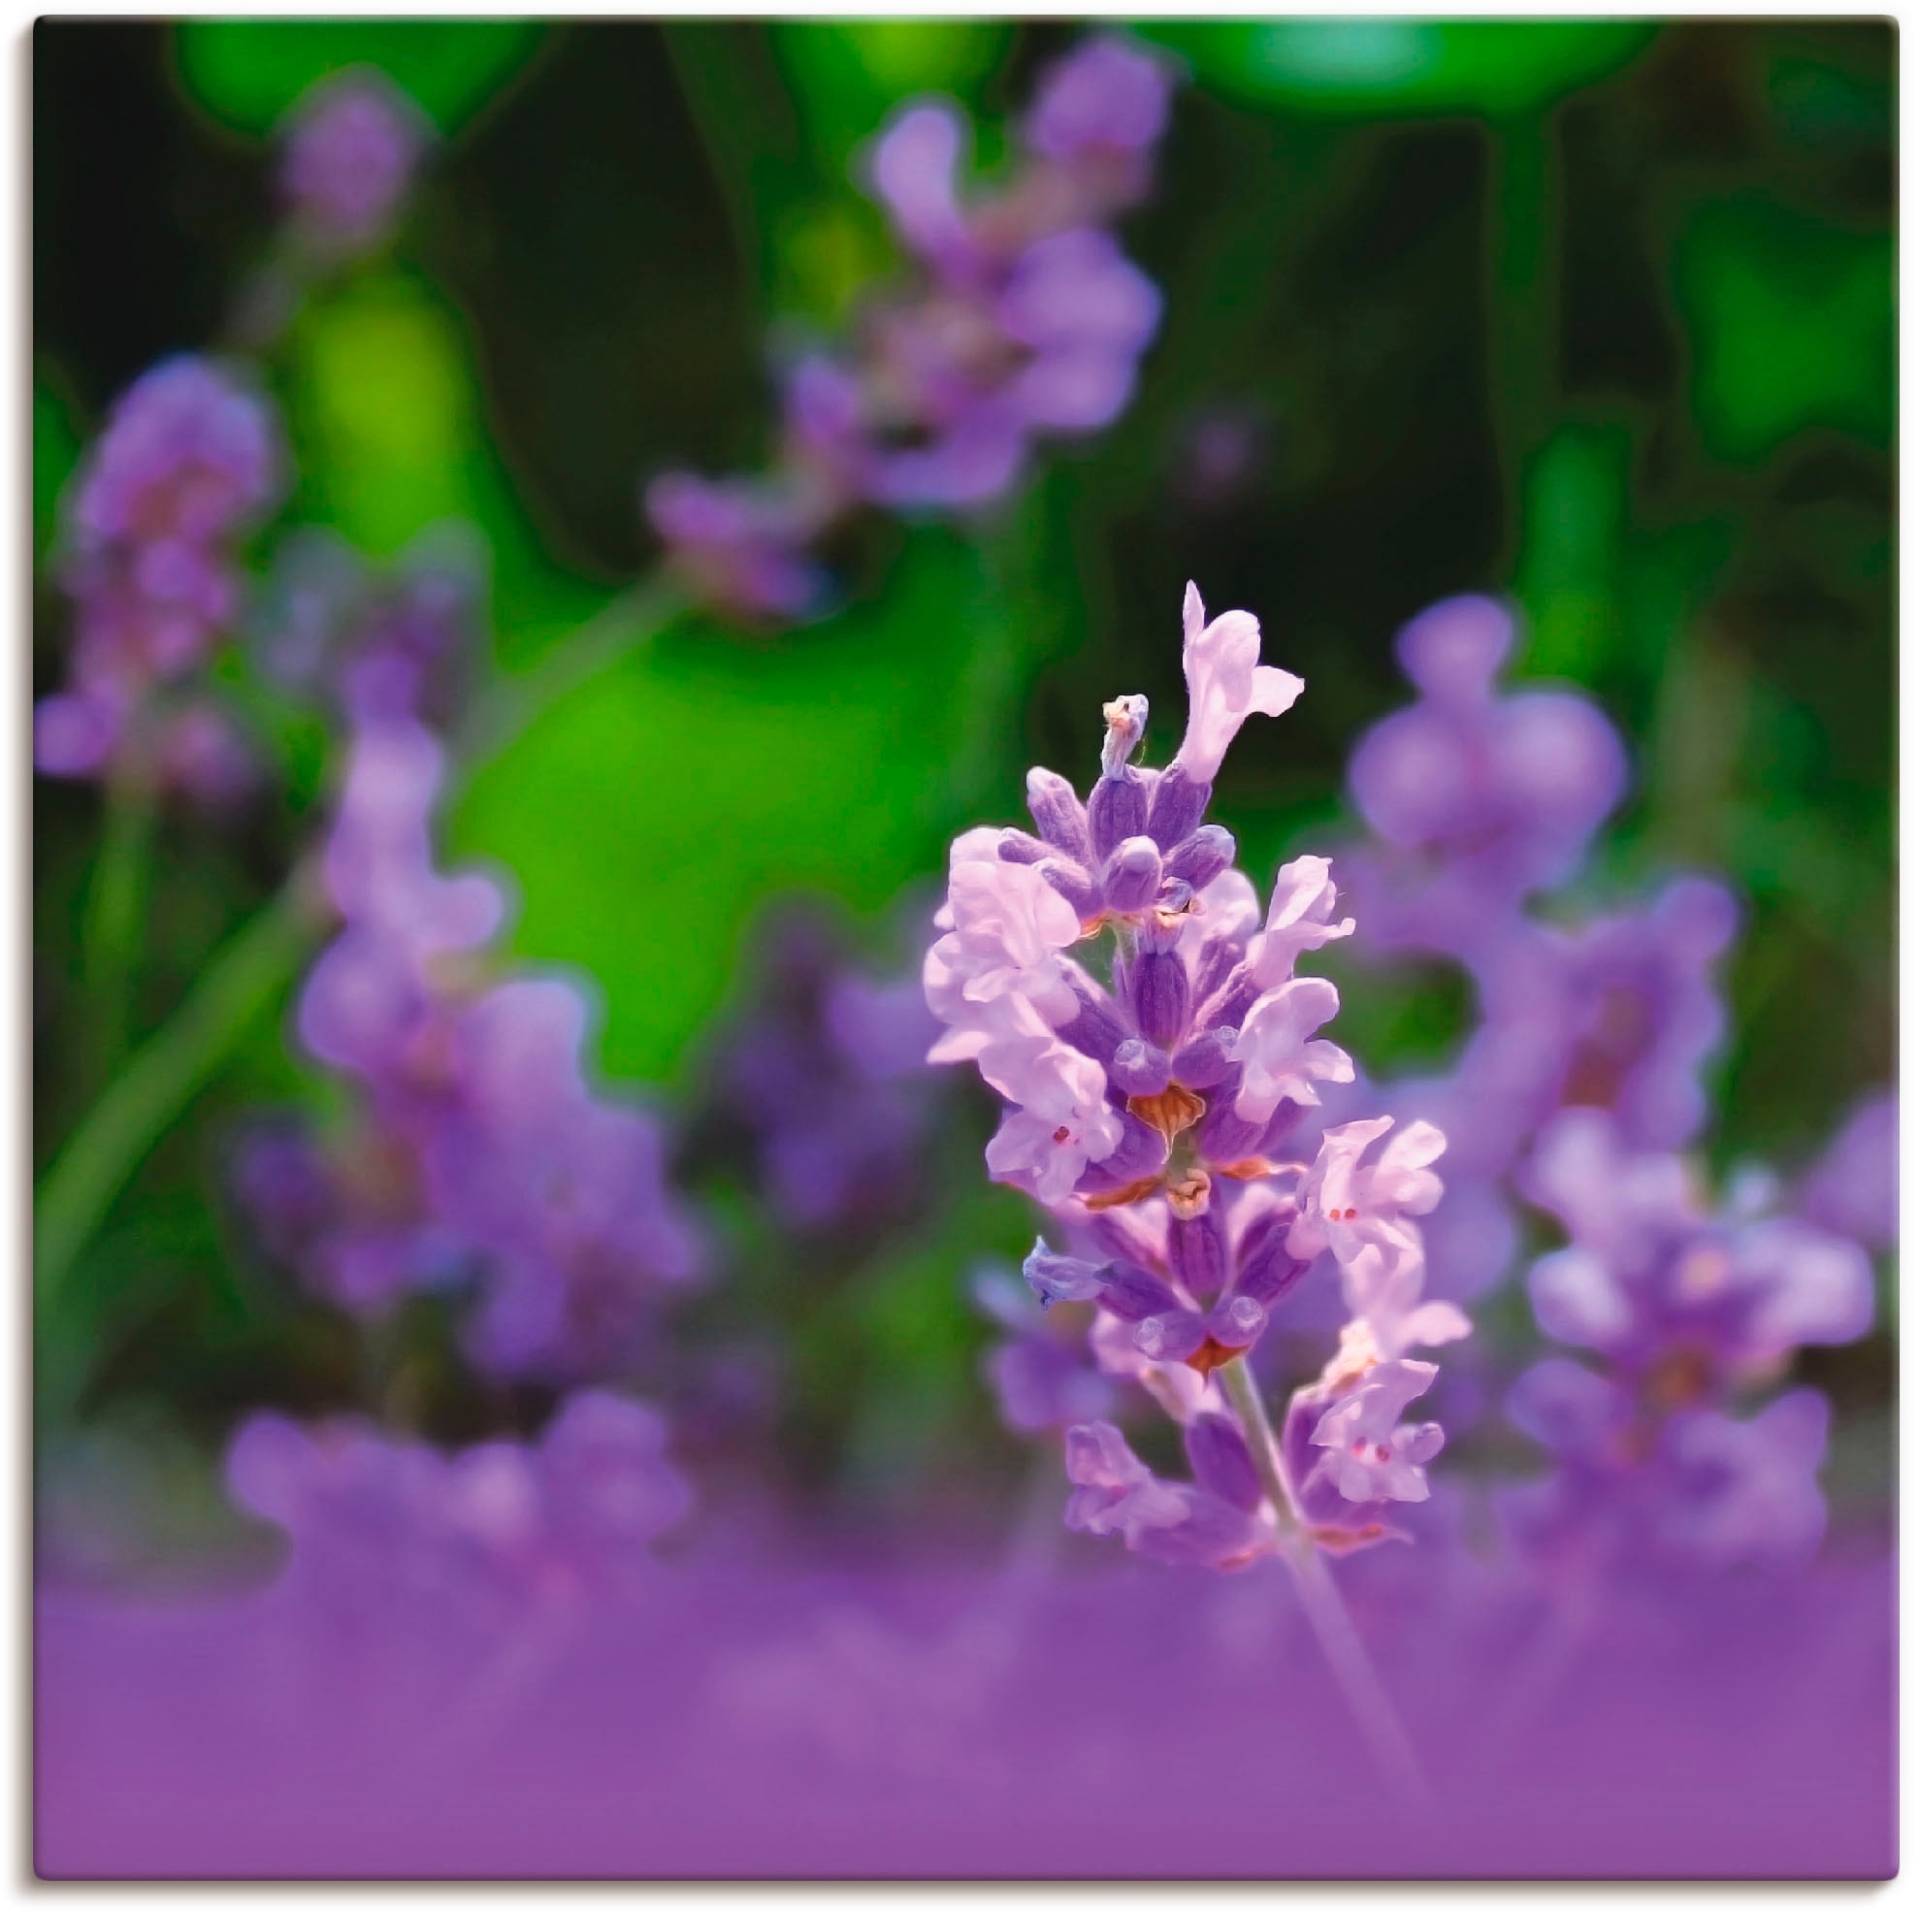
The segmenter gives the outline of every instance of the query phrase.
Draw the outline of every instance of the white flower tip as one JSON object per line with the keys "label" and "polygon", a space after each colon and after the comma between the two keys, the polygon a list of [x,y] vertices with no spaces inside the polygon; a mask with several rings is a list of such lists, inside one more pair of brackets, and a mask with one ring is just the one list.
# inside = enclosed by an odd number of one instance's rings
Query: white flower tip
{"label": "white flower tip", "polygon": [[1185,643],[1191,644],[1205,626],[1205,607],[1195,582],[1189,580],[1185,588],[1183,603],[1183,630]]}

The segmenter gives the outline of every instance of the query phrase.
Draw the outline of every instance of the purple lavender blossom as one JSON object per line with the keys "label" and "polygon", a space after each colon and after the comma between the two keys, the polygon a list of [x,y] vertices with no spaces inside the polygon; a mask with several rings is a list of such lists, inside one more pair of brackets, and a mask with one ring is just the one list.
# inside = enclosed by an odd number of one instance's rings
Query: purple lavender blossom
{"label": "purple lavender blossom", "polygon": [[1741,1393],[1776,1381],[1802,1346],[1844,1343],[1867,1333],[1873,1316],[1872,1268],[1859,1244],[1768,1210],[1771,1188],[1750,1180],[1722,1212],[1706,1209],[1687,1163],[1673,1155],[1633,1152],[1599,1113],[1575,1110],[1558,1118],[1543,1136],[1527,1177],[1529,1192],[1568,1229],[1571,1244],[1537,1261],[1529,1276],[1530,1297],[1543,1332],[1596,1356],[1597,1369],[1554,1358],[1523,1375],[1509,1412],[1554,1457],[1557,1470],[1542,1483],[1517,1491],[1508,1508],[1523,1539],[1550,1551],[1641,1546],[1718,1561],[1772,1552],[1798,1556],[1816,1542],[1824,1519],[1815,1478],[1825,1447],[1826,1403],[1809,1389],[1790,1393],[1747,1422],[1726,1412]]}
{"label": "purple lavender blossom", "polygon": [[1701,1070],[1722,1039],[1726,1021],[1715,971],[1738,926],[1738,906],[1725,887],[1705,877],[1675,877],[1643,904],[1564,929],[1516,921],[1499,942],[1483,946],[1475,966],[1482,1018],[1455,1068],[1447,1097],[1475,1110],[1475,1168],[1495,1174],[1506,1170],[1557,1110],[1579,1108],[1605,1109],[1628,1141],[1653,1149],[1680,1147],[1698,1135],[1708,1110]]}
{"label": "purple lavender blossom", "polygon": [[36,713],[36,763],[46,775],[89,777],[102,775],[131,743],[136,720],[162,691],[200,668],[238,613],[240,589],[230,547],[277,499],[284,480],[278,428],[264,401],[208,360],[180,356],[154,367],[121,396],[68,493],[61,585],[75,607],[68,687],[42,701]]}
{"label": "purple lavender blossom", "polygon": [[519,1611],[532,1601],[576,1600],[648,1572],[656,1539],[684,1518],[692,1500],[686,1484],[666,1458],[666,1430],[659,1416],[636,1399],[586,1389],[567,1396],[536,1441],[496,1439],[450,1453],[349,1420],[307,1427],[270,1412],[254,1415],[237,1430],[227,1457],[228,1488],[243,1508],[283,1529],[288,1541],[281,1592],[339,1621],[387,1625],[396,1607],[452,1622]]}
{"label": "purple lavender blossom", "polygon": [[264,674],[289,694],[327,701],[350,722],[409,718],[439,729],[451,725],[465,703],[484,635],[485,554],[463,527],[448,525],[422,535],[389,569],[376,572],[347,542],[322,531],[296,534],[281,546],[255,619],[253,647]]}
{"label": "purple lavender blossom", "polygon": [[1851,1238],[1873,1253],[1891,1248],[1896,1236],[1898,1111],[1893,1092],[1884,1090],[1861,1101],[1801,1183],[1796,1203],[1799,1213],[1816,1226]]}
{"label": "purple lavender blossom", "polygon": [[938,1029],[913,978],[879,979],[854,964],[832,919],[807,905],[780,911],[754,940],[765,956],[747,1011],[728,1035],[714,1069],[719,1115],[743,1133],[761,1186],[780,1220],[794,1231],[831,1239],[838,1254],[921,1205],[926,1190],[924,1147],[946,1084],[926,1063],[926,1051]]}
{"label": "purple lavender blossom", "polygon": [[338,257],[365,251],[387,236],[432,134],[420,109],[377,69],[364,67],[332,75],[311,89],[294,107],[285,132],[280,188],[294,232],[317,252]]}
{"label": "purple lavender blossom", "polygon": [[[585,1073],[590,1004],[571,978],[488,977],[482,953],[503,917],[499,890],[480,875],[442,876],[434,867],[430,825],[444,760],[432,737],[410,722],[384,721],[360,727],[323,868],[343,928],[311,970],[297,1006],[297,1029],[308,1051],[359,1090],[358,1118],[325,1144],[323,1176],[332,1198],[298,1243],[300,1273],[344,1307],[379,1313],[408,1291],[461,1286],[477,1292],[467,1331],[469,1354],[488,1372],[563,1381],[620,1370],[644,1341],[662,1290],[692,1278],[702,1258],[698,1233],[667,1190],[661,1128],[648,1112],[599,1095]],[[286,1176],[261,1181],[274,1229]]]}
{"label": "purple lavender blossom", "polygon": [[1275,1531],[1261,1519],[1260,1485],[1240,1432],[1222,1415],[1208,1413],[1189,1425],[1189,1455],[1196,1472],[1195,1484],[1170,1483],[1153,1474],[1113,1425],[1100,1421],[1067,1430],[1067,1474],[1072,1487],[1064,1518],[1069,1529],[1097,1536],[1119,1536],[1129,1549],[1168,1563],[1202,1565],[1228,1570],[1248,1565],[1275,1550]]}
{"label": "purple lavender blossom", "polygon": [[1595,705],[1577,692],[1535,687],[1500,693],[1496,680],[1513,644],[1514,626],[1508,609],[1488,598],[1459,597],[1434,605],[1401,630],[1396,646],[1401,665],[1420,695],[1413,705],[1382,720],[1355,747],[1349,773],[1350,794],[1379,843],[1350,860],[1349,873],[1377,947],[1469,956],[1496,935],[1524,900],[1571,875],[1596,829],[1624,794],[1627,764],[1617,734]]}
{"label": "purple lavender blossom", "polygon": [[1545,1476],[1500,1490],[1496,1503],[1508,1532],[1531,1559],[1574,1580],[1650,1562],[1671,1570],[1716,1569],[1763,1562],[1804,1563],[1820,1543],[1827,1517],[1819,1482],[1830,1413],[1825,1397],[1811,1387],[1791,1390],[1746,1419],[1713,1408],[1687,1408],[1649,1419],[1621,1389],[1579,1363],[1553,1358],[1525,1371],[1511,1393],[1507,1411],[1517,1427],[1543,1447],[1552,1465]]}
{"label": "purple lavender blossom", "polygon": [[1098,1366],[1087,1341],[1084,1311],[1071,1305],[1047,1306],[1006,1270],[990,1266],[975,1272],[970,1288],[977,1308],[1003,1331],[1003,1337],[986,1355],[982,1369],[995,1395],[1004,1424],[1015,1433],[1030,1435],[1088,1420],[1105,1418],[1112,1412],[1115,1390]]}
{"label": "purple lavender blossom", "polygon": [[[1303,856],[1279,871],[1265,916],[1225,833],[1203,819],[1223,754],[1252,715],[1284,713],[1304,688],[1296,676],[1260,662],[1260,626],[1243,611],[1209,620],[1192,585],[1182,615],[1190,716],[1180,750],[1163,772],[1134,766],[1148,711],[1137,695],[1109,702],[1100,778],[1085,803],[1062,777],[1036,769],[1027,786],[1037,834],[977,827],[953,843],[948,893],[923,970],[928,1003],[944,1026],[933,1059],[972,1062],[1008,1107],[985,1156],[990,1172],[1040,1201],[1070,1237],[1065,1252],[1040,1237],[1022,1270],[1039,1304],[1092,1304],[1094,1358],[1105,1373],[1135,1381],[1186,1430],[1193,1485],[1160,1480],[1103,1417],[1069,1427],[1070,1526],[1120,1537],[1135,1551],[1227,1567],[1275,1550],[1289,1531],[1340,1551],[1385,1535],[1380,1504],[1426,1497],[1424,1466],[1442,1444],[1437,1425],[1399,1426],[1399,1416],[1438,1371],[1406,1354],[1465,1336],[1469,1323],[1452,1302],[1425,1299],[1424,1217],[1438,1204],[1444,1136],[1429,1122],[1376,1117],[1325,1126],[1311,1164],[1283,1159],[1293,1132],[1327,1086],[1353,1082],[1352,1059],[1315,1033],[1339,1007],[1331,982],[1293,973],[1301,957],[1350,934],[1325,859]],[[1336,1267],[1347,1320],[1334,1361],[1294,1400],[1279,1448],[1251,1405],[1245,1359],[1289,1297],[1324,1257]],[[1112,933],[1104,978],[1073,952]]]}
{"label": "purple lavender blossom", "polygon": [[807,554],[815,529],[812,519],[776,490],[747,480],[707,480],[688,473],[668,472],[653,479],[645,489],[645,511],[683,585],[699,599],[747,623],[793,621],[819,607],[826,593],[825,575]]}
{"label": "purple lavender blossom", "polygon": [[1676,1156],[1632,1152],[1606,1117],[1582,1111],[1562,1115],[1544,1134],[1524,1182],[1532,1198],[1565,1226],[1571,1243],[1534,1264],[1528,1285],[1542,1329],[1560,1341],[1592,1349],[1659,1407],[1716,1399],[1735,1386],[1776,1375],[1801,1345],[1848,1343],[1868,1331],[1873,1313],[1872,1269],[1859,1245],[1758,1205],[1769,1198],[1761,1186],[1717,1215],[1703,1205],[1688,1164]]}
{"label": "purple lavender blossom", "polygon": [[1140,359],[1159,327],[1160,293],[1120,251],[1109,222],[1146,193],[1168,108],[1169,74],[1159,58],[1110,35],[1088,41],[1049,71],[1019,132],[1021,153],[1009,178],[978,197],[961,186],[969,132],[958,108],[942,100],[915,101],[896,114],[865,156],[863,182],[885,212],[914,270],[910,283],[867,302],[845,353],[807,352],[787,372],[782,442],[773,469],[756,478],[715,481],[669,472],[647,487],[646,510],[675,570],[701,601],[748,623],[786,622],[821,608],[827,580],[814,554],[825,536],[863,505],[894,511],[971,511],[1015,485],[1038,441],[1100,432],[1130,403]]}

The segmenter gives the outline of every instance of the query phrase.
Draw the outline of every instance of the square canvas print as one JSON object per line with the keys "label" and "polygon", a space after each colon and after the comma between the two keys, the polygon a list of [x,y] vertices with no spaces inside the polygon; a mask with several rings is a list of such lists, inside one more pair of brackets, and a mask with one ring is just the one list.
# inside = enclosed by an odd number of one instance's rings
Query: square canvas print
{"label": "square canvas print", "polygon": [[42,1878],[1885,1878],[1894,1841],[1893,26],[1869,19],[283,19],[42,20],[32,65],[34,1865]]}

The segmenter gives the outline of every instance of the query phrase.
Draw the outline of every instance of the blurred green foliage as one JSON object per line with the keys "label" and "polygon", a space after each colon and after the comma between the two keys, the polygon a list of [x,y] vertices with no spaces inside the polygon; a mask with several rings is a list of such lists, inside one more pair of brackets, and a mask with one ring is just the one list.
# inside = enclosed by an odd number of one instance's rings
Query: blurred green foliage
{"label": "blurred green foliage", "polygon": [[531,21],[315,20],[272,22],[212,18],[181,21],[174,41],[181,77],[196,99],[228,124],[255,134],[269,134],[290,106],[315,82],[347,66],[379,68],[416,101],[443,131],[455,130],[498,93],[536,51],[546,29]]}
{"label": "blurred green foliage", "polygon": [[[1528,618],[1522,672],[1582,682],[1629,735],[1639,784],[1583,901],[1604,902],[1685,861],[1724,868],[1747,900],[1715,1152],[1796,1162],[1891,1064],[1892,28],[1877,21],[1479,22],[1338,19],[1144,25],[1188,70],[1158,190],[1125,237],[1167,296],[1166,322],[1127,418],[982,524],[878,533],[838,616],[769,643],[683,616],[573,689],[509,749],[471,764],[454,796],[451,848],[505,868],[520,899],[513,950],[588,970],[604,1003],[602,1059],[612,1076],[693,1095],[764,905],[796,886],[827,892],[871,928],[970,820],[1015,817],[1026,763],[1089,770],[1105,696],[1146,691],[1162,752],[1180,711],[1177,602],[1190,575],[1215,605],[1247,604],[1311,692],[1270,746],[1235,753],[1217,802],[1256,866],[1340,827],[1340,766],[1358,731],[1404,697],[1388,648],[1399,622],[1448,591],[1511,590]],[[326,523],[378,558],[452,518],[472,521],[490,549],[495,662],[517,682],[646,564],[635,486],[662,466],[750,467],[770,437],[768,345],[838,325],[892,254],[854,176],[862,147],[902,95],[930,88],[969,106],[990,168],[1038,65],[1073,38],[1061,21],[44,23],[36,33],[34,531],[41,553],[78,446],[115,392],[162,353],[205,345],[271,227],[268,129],[317,76],[359,62],[389,71],[449,135],[396,246],[309,306],[273,374],[298,457],[291,521]],[[171,1405],[211,1435],[241,1401],[348,1399],[357,1379],[337,1323],[257,1279],[209,1191],[249,1108],[323,1092],[289,1061],[278,1015],[263,1023],[128,1189],[82,1264],[64,1336],[95,1408]],[[1027,1216],[967,1169],[940,1224],[819,1302],[796,1358],[862,1478],[902,1477],[988,1435],[959,1275],[975,1253],[1017,1251]],[[324,785],[313,732],[282,724],[277,743],[298,771],[280,802],[227,837],[167,823],[136,1023],[151,1031],[279,877]],[[44,1163],[84,1100],[62,1063],[98,811],[87,791],[41,785],[36,810],[36,1150]],[[1466,1012],[1455,988],[1415,973],[1350,1006],[1352,1043],[1378,1072],[1437,1062]],[[64,624],[43,585],[35,680],[57,672]],[[1863,1399],[1885,1394],[1884,1347],[1844,1358]]]}
{"label": "blurred green foliage", "polygon": [[1363,117],[1533,114],[1575,88],[1616,70],[1645,46],[1655,29],[1637,21],[1456,21],[1381,17],[1327,18],[1149,26],[1145,34],[1187,57],[1200,80],[1261,104],[1303,113]]}

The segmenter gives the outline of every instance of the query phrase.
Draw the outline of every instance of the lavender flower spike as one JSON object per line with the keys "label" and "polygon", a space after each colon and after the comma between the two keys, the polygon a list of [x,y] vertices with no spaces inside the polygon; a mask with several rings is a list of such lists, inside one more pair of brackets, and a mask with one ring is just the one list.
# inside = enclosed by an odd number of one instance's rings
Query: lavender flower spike
{"label": "lavender flower spike", "polygon": [[209,360],[180,356],[154,367],[120,397],[65,499],[65,549],[58,575],[74,609],[68,687],[42,701],[35,716],[35,764],[48,775],[95,778],[144,741],[133,734],[150,708],[200,669],[238,616],[241,586],[231,547],[277,500],[285,479],[278,425],[269,407],[237,375]]}
{"label": "lavender flower spike", "polygon": [[906,103],[861,156],[857,178],[888,219],[908,267],[901,280],[866,299],[845,345],[808,347],[784,370],[783,425],[770,467],[754,477],[713,481],[678,472],[657,476],[645,491],[646,512],[674,570],[705,604],[762,627],[817,612],[831,596],[819,549],[860,511],[968,513],[1007,493],[1043,441],[1103,431],[1130,403],[1142,357],[1160,325],[1160,292],[1123,254],[1110,225],[1151,188],[1154,154],[1167,118],[1170,73],[1159,56],[1111,35],[1085,41],[1044,75],[1005,179],[986,192],[963,178],[973,138],[959,107],[943,99]]}
{"label": "lavender flower spike", "polygon": [[[1325,978],[1295,975],[1295,963],[1352,931],[1326,859],[1303,856],[1279,871],[1264,919],[1254,886],[1231,865],[1232,839],[1203,819],[1214,773],[1250,714],[1284,712],[1303,688],[1298,677],[1260,661],[1258,622],[1240,610],[1210,620],[1190,585],[1182,623],[1191,706],[1182,750],[1164,771],[1134,762],[1145,732],[1146,700],[1127,694],[1107,702],[1098,778],[1085,802],[1064,777],[1037,767],[1027,781],[1034,830],[974,828],[953,844],[948,895],[923,972],[929,1006],[947,1026],[932,1059],[970,1062],[1009,1106],[986,1157],[992,1175],[1021,1187],[1051,1213],[1067,1247],[1039,1238],[1022,1269],[1040,1308],[1091,1309],[1090,1344],[1101,1372],[1132,1384],[1183,1427],[1193,1483],[1162,1480],[1104,1417],[1068,1428],[1069,1525],[1157,1558],[1229,1568],[1310,1544],[1343,1553],[1391,1535],[1384,1507],[1426,1498],[1425,1467],[1443,1445],[1438,1424],[1400,1422],[1438,1370],[1406,1355],[1468,1333],[1459,1308],[1423,1297],[1426,1249],[1419,1221],[1442,1197],[1433,1166],[1446,1140],[1430,1122],[1410,1122],[1368,1160],[1390,1117],[1330,1126],[1311,1165],[1287,1160],[1288,1134],[1324,1084],[1354,1081],[1352,1059],[1316,1032],[1338,1013],[1339,994]],[[1290,1297],[1330,1259],[1351,1317],[1320,1378],[1295,1392],[1277,1445],[1245,1361]],[[1038,1374],[1061,1372],[1023,1340],[1022,1370],[1034,1376],[1018,1418],[1040,1425]],[[1111,931],[1106,962],[1085,960]]]}

